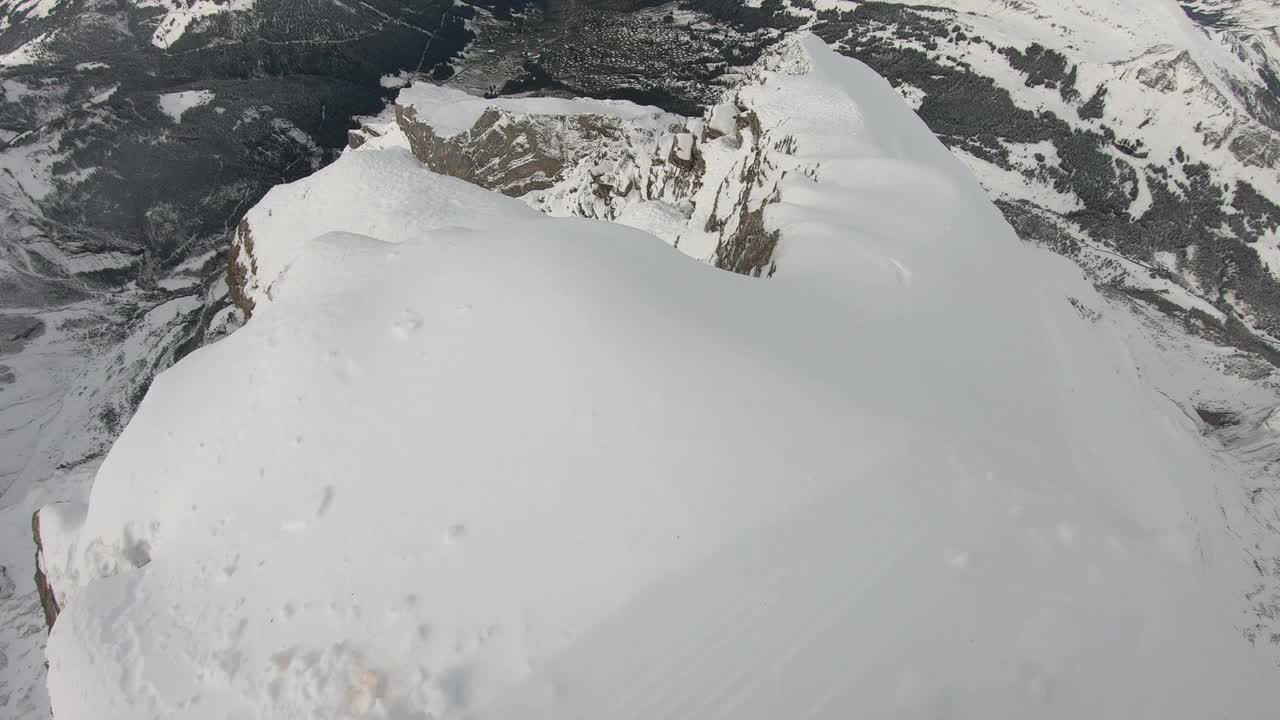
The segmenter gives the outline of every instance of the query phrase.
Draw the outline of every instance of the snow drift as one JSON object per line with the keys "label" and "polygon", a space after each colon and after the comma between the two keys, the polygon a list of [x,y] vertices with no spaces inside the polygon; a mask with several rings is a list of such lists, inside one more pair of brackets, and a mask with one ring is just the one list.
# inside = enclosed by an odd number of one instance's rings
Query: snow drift
{"label": "snow drift", "polygon": [[160,376],[99,471],[83,526],[60,528],[64,609],[49,639],[50,687],[56,718],[629,718],[928,717],[995,718],[1270,717],[1278,701],[1272,674],[1235,631],[1228,588],[1239,561],[1215,500],[1225,473],[1202,447],[1191,419],[1140,381],[1120,342],[1088,319],[1099,298],[1068,261],[1021,245],[979,187],[879,77],[809,38],[784,45],[741,91],[764,127],[794,136],[794,155],[819,171],[785,177],[763,217],[780,235],[772,280],[732,275],[689,258],[642,231],[595,221],[547,218],[522,203],[425,170],[404,149],[360,149],[312,177],[271,193],[254,212],[258,288],[253,319],[228,339],[194,353]]}

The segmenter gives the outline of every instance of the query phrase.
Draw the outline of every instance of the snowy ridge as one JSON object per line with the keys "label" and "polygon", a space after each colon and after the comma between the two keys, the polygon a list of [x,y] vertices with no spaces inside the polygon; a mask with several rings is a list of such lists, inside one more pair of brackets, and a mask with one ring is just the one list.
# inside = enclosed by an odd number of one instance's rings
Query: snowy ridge
{"label": "snowy ridge", "polygon": [[[299,177],[333,158],[350,116],[375,110],[382,101],[376,73],[432,66],[471,39],[453,24],[451,1],[420,3],[203,2],[0,0],[0,284],[0,605],[0,718],[26,720],[50,717],[45,682],[45,622],[33,577],[32,513],[42,505],[87,494],[92,473],[79,471],[107,451],[145,393],[153,374],[190,350],[236,327],[239,316],[226,306],[225,255],[228,229],[274,184]],[[268,78],[252,69],[265,63],[272,65]]]}
{"label": "snowy ridge", "polygon": [[[1267,199],[1280,197],[1280,132],[1268,46],[1275,30],[1253,16],[1250,28],[1221,29],[1197,20],[1174,0],[1134,4],[1095,0],[993,3],[982,0],[944,0],[924,6],[894,2],[830,2],[816,10],[792,9],[814,19],[814,30],[843,53],[864,58],[886,73],[1000,204],[1023,237],[1079,260],[1096,282],[1156,293],[1187,309],[1213,308],[1275,348],[1278,327],[1271,311],[1277,292],[1274,255],[1280,211]],[[962,90],[971,83],[978,97],[970,106]],[[1167,266],[1153,257],[1153,248],[1171,261]],[[1215,213],[1185,212],[1201,204]],[[1226,269],[1216,274],[1212,263],[1221,260]],[[999,92],[986,92],[988,79]]]}
{"label": "snowy ridge", "polygon": [[1270,717],[1278,700],[1271,673],[1233,628],[1244,562],[1218,507],[1239,491],[1183,411],[1140,381],[1126,343],[1093,318],[1104,303],[1069,261],[1021,244],[979,186],[878,76],[808,36],[783,44],[739,96],[766,129],[793,138],[795,163],[823,162],[815,176],[789,172],[762,213],[762,228],[778,232],[777,271],[770,281],[722,272],[674,253],[653,235],[609,223],[546,217],[520,202],[429,171],[402,148],[360,148],[314,176],[271,192],[252,213],[254,318],[226,340],[195,352],[160,376],[98,473],[82,527],[64,512],[52,571],[67,602],[49,640],[51,697],[58,720],[158,717],[604,718],[1091,717]]}
{"label": "snowy ridge", "polygon": [[[556,217],[580,217],[607,220],[652,232],[691,257],[747,275],[772,274],[777,232],[764,226],[764,207],[779,200],[779,183],[790,174],[815,178],[820,162],[813,156],[807,162],[796,158],[797,140],[776,122],[766,129],[753,107],[752,90],[777,68],[778,57],[770,56],[740,80],[739,87],[699,118],[685,118],[642,107],[584,99],[571,100],[536,98],[489,100],[419,82],[400,94],[392,111],[367,122],[352,135],[354,152],[395,147],[408,149],[429,168],[523,200],[537,210]],[[242,260],[245,277],[255,274]]]}
{"label": "snowy ridge", "polygon": [[[779,200],[778,184],[789,172],[813,175],[817,165],[800,163],[794,158],[795,138],[767,131],[742,90],[709,109],[704,118],[686,120],[653,139],[645,147],[607,146],[581,160],[552,187],[526,196],[527,203],[552,216],[576,216],[609,220],[650,231],[686,254],[722,268],[750,275],[772,274],[777,234],[764,224],[764,207]],[[758,70],[768,72],[766,62]],[[750,88],[755,79],[743,83]]]}

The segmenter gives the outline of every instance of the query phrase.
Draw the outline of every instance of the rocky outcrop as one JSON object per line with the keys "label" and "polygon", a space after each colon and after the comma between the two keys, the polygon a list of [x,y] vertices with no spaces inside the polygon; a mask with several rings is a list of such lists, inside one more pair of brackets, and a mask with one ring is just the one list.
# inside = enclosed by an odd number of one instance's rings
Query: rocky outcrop
{"label": "rocky outcrop", "polygon": [[[750,149],[739,173],[739,194],[730,207],[730,214],[724,219],[717,218],[714,212],[708,223],[721,233],[716,250],[716,266],[733,272],[760,277],[762,273],[772,276],[776,269],[773,255],[780,237],[779,230],[766,228],[764,217],[765,206],[779,201],[781,194],[777,186],[786,173],[785,169],[776,173],[777,167],[763,145],[770,140],[753,112],[746,110],[735,116],[736,136],[741,143],[744,139],[750,143]],[[788,136],[774,144],[774,149],[786,156],[794,148],[793,139]]]}
{"label": "rocky outcrop", "polygon": [[484,111],[471,128],[462,133],[441,137],[429,124],[419,121],[417,111],[411,106],[397,105],[394,110],[396,122],[408,140],[411,153],[433,171],[459,178],[510,196],[522,196],[532,191],[549,189],[562,179],[564,172],[599,148],[620,141],[629,131],[622,120],[602,115],[582,114],[564,116],[548,115],[513,115],[496,107]]}
{"label": "rocky outcrop", "polygon": [[[434,172],[450,175],[508,195],[521,197],[546,214],[629,222],[628,215],[641,205],[654,204],[670,222],[650,229],[681,250],[720,268],[753,276],[772,275],[779,233],[767,225],[765,207],[780,200],[779,182],[790,172],[813,173],[794,160],[795,140],[790,137],[774,137],[761,126],[754,112],[735,94],[711,108],[700,118],[675,118],[666,128],[597,113],[544,114],[519,112],[519,106],[488,107],[465,132],[438,132],[411,104],[394,107],[394,125],[415,157]],[[385,135],[387,130],[367,125],[353,136],[352,149]],[[245,256],[251,256],[251,241],[239,243]]]}
{"label": "rocky outcrop", "polygon": [[369,140],[373,138],[379,137],[383,134],[363,123],[359,128],[348,131],[348,147],[353,149],[358,148],[363,145]]}
{"label": "rocky outcrop", "polygon": [[246,320],[251,317],[256,302],[247,293],[248,280],[257,273],[257,269],[252,232],[246,219],[242,219],[238,225],[227,251],[227,260],[228,264],[227,277],[228,298],[234,307],[238,309]]}
{"label": "rocky outcrop", "polygon": [[35,546],[35,565],[34,582],[38,593],[47,628],[52,628],[60,612],[60,608],[54,591],[44,570],[44,550],[40,527],[40,511],[36,511],[32,516],[31,522],[33,539]]}
{"label": "rocky outcrop", "polygon": [[[433,171],[461,178],[492,190],[519,197],[544,213],[638,224],[656,233],[684,252],[723,269],[754,276],[771,275],[776,268],[773,257],[780,235],[767,224],[766,207],[780,199],[779,182],[790,173],[814,174],[795,159],[795,138],[774,136],[764,129],[749,106],[736,91],[697,118],[674,118],[666,125],[631,121],[601,113],[524,114],[517,103],[488,107],[465,132],[438,132],[414,107],[402,104],[394,109],[394,125],[415,157]],[[368,127],[354,147],[361,147],[368,138],[384,135],[378,127]],[[636,212],[660,215],[660,223],[637,219]]]}
{"label": "rocky outcrop", "polygon": [[574,182],[566,182],[537,200],[539,207],[553,214],[572,214],[617,221],[636,203],[658,202],[684,213],[687,225],[666,239],[681,249],[720,268],[747,275],[773,274],[773,255],[780,233],[765,226],[765,207],[781,198],[778,183],[794,163],[786,161],[788,142],[778,141],[762,130],[753,111],[733,98],[711,108],[703,119],[691,119],[658,140],[647,154],[619,154],[599,160]]}

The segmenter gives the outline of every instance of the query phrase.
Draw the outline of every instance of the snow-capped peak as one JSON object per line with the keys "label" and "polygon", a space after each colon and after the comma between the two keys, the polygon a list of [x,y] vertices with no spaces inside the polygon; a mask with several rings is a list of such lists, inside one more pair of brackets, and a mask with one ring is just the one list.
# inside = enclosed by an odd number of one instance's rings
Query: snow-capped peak
{"label": "snow-capped peak", "polygon": [[58,720],[158,717],[606,718],[951,717],[1025,718],[1268,717],[1278,701],[1266,666],[1231,627],[1231,541],[1217,505],[1223,471],[1202,446],[1194,422],[1135,376],[1132,355],[1089,314],[1102,302],[1069,261],[1021,244],[979,186],[880,77],[808,36],[783,44],[737,94],[766,131],[792,137],[791,157],[823,159],[817,175],[787,175],[760,221],[778,236],[778,273],[768,281],[720,271],[681,255],[651,234],[599,221],[546,217],[519,201],[430,171],[403,148],[360,148],[312,177],[271,192],[250,216],[257,279],[269,288],[240,332],[190,355],[160,377],[99,471],[82,527],[62,512],[58,557],[47,561],[67,600],[49,641],[51,695]]}

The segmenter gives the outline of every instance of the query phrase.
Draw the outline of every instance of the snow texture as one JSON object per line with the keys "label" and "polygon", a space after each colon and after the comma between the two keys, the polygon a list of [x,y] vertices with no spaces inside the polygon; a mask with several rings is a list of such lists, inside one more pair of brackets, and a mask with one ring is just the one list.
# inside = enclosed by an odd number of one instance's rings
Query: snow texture
{"label": "snow texture", "polygon": [[789,175],[764,219],[781,233],[777,274],[769,281],[725,273],[676,252],[654,236],[611,223],[543,217],[520,202],[420,169],[402,149],[348,153],[320,174],[270,193],[252,214],[261,294],[252,320],[227,339],[193,353],[160,376],[97,474],[84,524],[54,571],[68,602],[49,639],[49,690],[58,719],[379,717],[384,718],[1131,718],[1272,717],[1280,697],[1271,671],[1233,628],[1236,551],[1217,504],[1232,478],[1204,448],[1193,420],[1139,379],[1126,343],[1079,311],[1103,302],[1069,261],[1020,244],[976,182],[881,78],[809,37],[783,44],[742,97],[766,128],[794,135],[797,159],[822,162],[817,178]]}
{"label": "snow texture", "polygon": [[629,102],[613,100],[541,98],[480,98],[456,89],[419,82],[401,91],[397,98],[398,105],[415,109],[418,120],[432,126],[439,137],[449,137],[472,128],[481,115],[489,108],[510,109],[527,115],[557,115],[596,114],[636,122],[647,119],[656,127],[662,127],[672,117],[656,107],[637,105]]}
{"label": "snow texture", "polygon": [[190,90],[158,95],[157,101],[161,110],[176,123],[180,123],[185,113],[195,108],[210,104],[216,95],[212,92],[207,90]]}
{"label": "snow texture", "polygon": [[141,8],[155,8],[161,13],[151,38],[152,45],[162,49],[171,48],[185,33],[191,24],[203,18],[230,12],[247,12],[254,8],[256,0],[136,0],[135,4]]}
{"label": "snow texture", "polygon": [[45,58],[44,44],[49,38],[48,33],[43,33],[7,53],[0,54],[0,67],[7,68],[17,67],[35,64]]}

